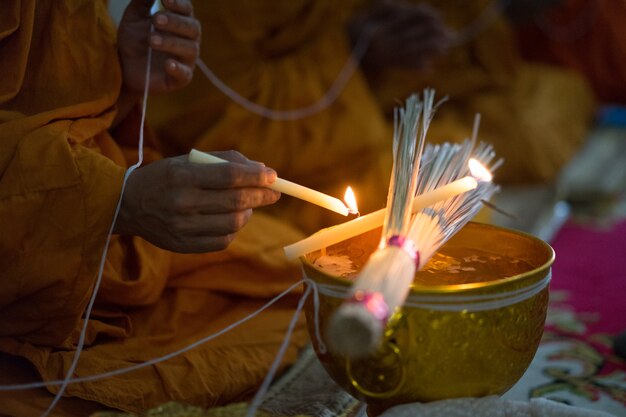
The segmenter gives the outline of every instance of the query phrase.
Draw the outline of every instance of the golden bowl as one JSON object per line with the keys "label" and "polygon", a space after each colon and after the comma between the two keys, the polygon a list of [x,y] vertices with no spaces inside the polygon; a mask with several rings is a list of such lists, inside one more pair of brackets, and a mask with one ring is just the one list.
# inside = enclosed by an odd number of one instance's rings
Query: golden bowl
{"label": "golden bowl", "polygon": [[[317,355],[330,376],[352,395],[364,401],[374,413],[394,405],[411,402],[424,402],[457,397],[477,397],[503,393],[518,381],[533,359],[543,332],[548,300],[548,287],[554,252],[548,244],[530,235],[486,224],[470,223],[441,248],[417,276],[406,303],[391,319],[383,342],[377,353],[365,359],[350,360],[326,349],[326,329],[332,315],[347,294],[352,280],[329,273],[316,264],[322,254],[319,250],[302,257],[305,278],[315,282],[319,295],[317,304],[311,296],[305,307],[309,332]],[[380,228],[327,248],[324,255],[332,257],[348,256],[358,271],[380,240]]]}

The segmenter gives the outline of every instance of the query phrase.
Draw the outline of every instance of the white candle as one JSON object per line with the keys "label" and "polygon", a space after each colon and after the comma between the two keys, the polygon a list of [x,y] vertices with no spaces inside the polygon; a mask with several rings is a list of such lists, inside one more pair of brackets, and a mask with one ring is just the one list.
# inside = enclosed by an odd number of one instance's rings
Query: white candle
{"label": "white candle", "polygon": [[[288,259],[292,259],[334,244],[374,229],[383,225],[385,213],[385,209],[381,209],[358,218],[320,231],[310,237],[283,248]],[[462,193],[476,188],[477,182],[475,178],[467,176],[431,191],[415,197],[413,201],[412,210],[412,214],[424,208],[431,206],[436,203]]]}
{"label": "white candle", "polygon": [[[349,210],[343,202],[338,199],[309,188],[297,184],[277,177],[275,182],[268,187],[274,190],[304,200],[346,216],[349,214]],[[226,163],[230,161],[193,149],[189,154],[189,161],[193,163],[206,163],[210,164],[219,163]]]}

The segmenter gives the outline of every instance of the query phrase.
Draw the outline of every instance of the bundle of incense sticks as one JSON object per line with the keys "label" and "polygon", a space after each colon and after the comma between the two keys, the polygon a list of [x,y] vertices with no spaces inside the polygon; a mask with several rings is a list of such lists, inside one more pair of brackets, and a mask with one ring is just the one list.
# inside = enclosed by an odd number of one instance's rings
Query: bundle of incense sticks
{"label": "bundle of incense sticks", "polygon": [[491,145],[483,143],[475,145],[473,141],[467,140],[460,144],[454,144],[446,143],[434,146],[428,145],[424,151],[422,167],[419,178],[417,190],[418,194],[424,193],[463,176],[469,175],[477,179],[477,186],[473,189],[437,203],[414,214],[409,232],[409,237],[416,249],[419,260],[416,268],[421,269],[436,251],[478,213],[484,201],[488,201],[499,188],[492,181],[492,174],[502,162],[501,158],[494,162],[495,153]]}
{"label": "bundle of incense sticks", "polygon": [[331,320],[329,328],[329,342],[331,349],[340,354],[352,357],[363,356],[375,349],[391,312],[390,308],[401,304],[413,279],[415,268],[415,251],[410,247],[410,240],[407,240],[411,216],[411,208],[417,185],[417,175],[426,135],[434,110],[434,89],[425,89],[422,100],[417,94],[412,95],[406,100],[404,108],[396,108],[394,115],[393,165],[389,188],[382,238],[379,247],[364,266],[350,292],[350,297],[337,311]]}
{"label": "bundle of incense sticks", "polygon": [[[474,187],[419,211],[408,221],[409,225],[396,234],[390,234],[385,228],[380,247],[367,262],[350,291],[349,297],[336,312],[329,325],[329,346],[337,353],[353,359],[370,355],[379,347],[389,318],[405,301],[416,271],[423,267],[437,249],[469,221],[480,209],[483,201],[488,200],[498,188],[491,181],[491,173],[500,165],[501,160],[493,162],[495,155],[492,146],[482,143],[476,144],[476,123],[474,137],[459,144],[428,145],[423,152],[417,183],[414,189],[418,196],[462,178],[470,177],[476,179]],[[402,177],[394,171],[395,180]],[[404,197],[410,200],[411,195]],[[394,210],[388,206],[388,211]]]}

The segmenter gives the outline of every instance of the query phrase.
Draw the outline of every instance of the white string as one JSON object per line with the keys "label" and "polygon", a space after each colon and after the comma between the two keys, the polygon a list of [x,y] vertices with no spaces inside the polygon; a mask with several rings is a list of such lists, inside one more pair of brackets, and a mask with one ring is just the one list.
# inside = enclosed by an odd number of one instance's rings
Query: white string
{"label": "white string", "polygon": [[[250,112],[271,120],[280,121],[293,121],[312,116],[326,109],[335,102],[358,67],[370,43],[374,31],[365,32],[361,35],[348,59],[335,80],[321,98],[312,104],[297,109],[285,110],[272,109],[254,102],[241,95],[221,80],[199,57],[196,62],[198,68],[217,89],[234,102]],[[476,19],[463,28],[456,31],[451,46],[459,46],[471,41],[500,17],[511,0],[494,1],[486,7]]]}
{"label": "white string", "polygon": [[[411,294],[403,306],[443,311],[456,312],[467,310],[469,312],[490,310],[509,306],[528,299],[537,294],[547,287],[551,279],[551,271],[540,280],[527,287],[523,287],[515,290],[491,294],[465,295],[452,295],[430,296],[415,294]],[[321,284],[317,283],[316,289],[322,294],[334,298],[345,299],[348,295],[349,287],[345,286],[328,284]]]}
{"label": "white string", "polygon": [[[422,300],[416,300],[410,297],[405,304],[408,307],[415,307],[437,311],[454,312],[478,312],[498,309],[513,305],[529,299],[543,290],[547,287],[551,279],[551,274],[547,274],[542,280],[530,287],[524,288],[524,290],[512,291],[503,295],[503,298],[497,298],[495,293],[490,301],[482,301],[474,303],[468,302],[463,303],[446,305],[429,303]],[[480,296],[476,296],[478,299]]]}
{"label": "white string", "polygon": [[[84,346],[87,329],[92,310],[101,282],[108,249],[113,231],[121,206],[125,188],[129,177],[132,172],[142,164],[143,160],[144,124],[145,120],[147,99],[151,65],[152,49],[148,47],[143,100],[141,114],[141,123],[139,136],[138,153],[138,161],[127,170],[123,179],[121,190],[111,224],[105,242],[100,262],[97,278],[94,285],[93,292],[84,315],[83,322],[77,346],[70,366],[62,383],[51,404],[41,417],[47,417],[54,408],[62,396],[70,381],[77,365],[79,358]],[[154,31],[151,24],[150,32]]]}
{"label": "white string", "polygon": [[[118,201],[104,246],[97,276],[89,302],[84,314],[83,323],[73,359],[64,380],[0,386],[0,391],[21,390],[61,385],[51,404],[41,417],[47,417],[54,408],[70,383],[89,382],[129,372],[168,360],[211,340],[231,330],[256,316],[305,281],[300,281],[289,288],[255,312],[217,332],[174,352],[136,365],[86,377],[72,378],[84,346],[89,319],[100,287],[107,253],[114,227],[121,207],[122,199],[128,179],[134,170],[141,166],[143,161],[144,125],[145,121],[152,52],[149,47],[147,57],[146,71],[140,126],[137,163],[128,168],[124,176]],[[370,40],[368,36],[362,36],[354,49],[352,54],[329,89],[321,99],[309,106],[292,110],[273,110],[250,101],[237,93],[224,83],[199,59],[197,65],[212,83],[221,91],[237,103],[252,112],[267,118],[277,120],[294,120],[308,117],[325,109],[335,101],[356,69],[366,50]],[[253,416],[260,403],[260,399],[267,390],[282,359],[298,316],[312,288],[314,292],[315,330],[321,351],[326,349],[319,332],[319,293],[318,286],[310,280],[305,280],[309,285],[299,303],[280,350],[270,371],[255,398],[260,398],[250,406],[248,413]],[[457,37],[457,45],[468,41],[480,31],[475,28],[469,27],[482,20],[482,25],[474,25],[482,30],[487,26],[482,15],[474,24],[468,26],[469,30]],[[151,25],[150,32],[154,31]]]}
{"label": "white string", "polygon": [[333,83],[323,96],[319,100],[308,106],[290,110],[279,110],[271,109],[251,101],[235,91],[224,82],[212,71],[205,64],[199,57],[196,63],[198,67],[215,87],[237,104],[251,112],[269,119],[279,121],[291,121],[305,118],[321,112],[330,106],[338,97],[357,68],[369,44],[370,39],[370,35],[362,35],[356,45],[354,49]]}
{"label": "white string", "polygon": [[264,397],[267,392],[272,381],[285,354],[287,348],[291,339],[292,334],[306,300],[311,291],[312,286],[308,286],[300,300],[289,325],[282,343],[276,356],[267,374],[249,406],[245,417],[254,417]]}
{"label": "white string", "polygon": [[[288,288],[251,314],[231,324],[215,333],[211,334],[180,349],[162,356],[140,363],[126,367],[102,373],[70,379],[69,383],[77,383],[90,382],[106,378],[123,374],[166,361],[195,348],[228,332],[254,318],[291,292],[299,285],[305,283],[305,280],[300,280]],[[13,391],[30,389],[61,385],[66,381],[64,380],[54,380],[52,381],[10,385],[0,385],[0,391]]]}
{"label": "white string", "polygon": [[[319,319],[320,301],[318,284],[314,281],[306,277],[304,280],[313,290],[314,294],[313,302],[314,308],[314,328],[319,352],[323,354],[327,352],[327,348],[321,336],[320,328],[319,323]],[[306,276],[303,269],[303,276],[307,277]]]}
{"label": "white string", "polygon": [[356,417],[368,417],[367,410],[367,403],[362,403],[359,407],[359,408],[355,416]]}

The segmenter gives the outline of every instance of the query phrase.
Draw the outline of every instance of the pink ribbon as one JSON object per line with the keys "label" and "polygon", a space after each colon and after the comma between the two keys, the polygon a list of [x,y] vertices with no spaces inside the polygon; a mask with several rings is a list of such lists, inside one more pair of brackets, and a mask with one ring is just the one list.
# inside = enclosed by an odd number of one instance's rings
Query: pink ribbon
{"label": "pink ribbon", "polygon": [[420,260],[420,256],[415,244],[413,240],[408,239],[404,236],[399,235],[395,235],[390,237],[387,241],[387,246],[393,246],[398,247],[402,249],[414,260],[415,264],[419,267]]}
{"label": "pink ribbon", "polygon": [[357,291],[348,302],[358,303],[364,306],[372,315],[375,318],[386,324],[389,314],[389,309],[382,294],[378,292],[362,291]]}

